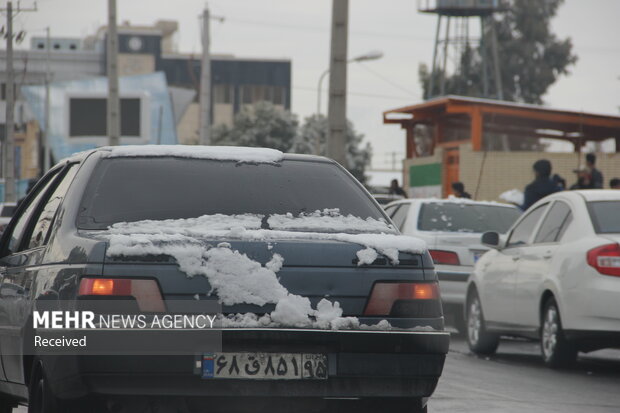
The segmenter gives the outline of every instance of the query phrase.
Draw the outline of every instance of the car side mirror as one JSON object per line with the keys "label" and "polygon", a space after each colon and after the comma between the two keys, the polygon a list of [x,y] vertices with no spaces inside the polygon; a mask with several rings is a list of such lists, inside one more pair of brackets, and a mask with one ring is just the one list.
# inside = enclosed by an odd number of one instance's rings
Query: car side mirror
{"label": "car side mirror", "polygon": [[498,232],[492,231],[488,231],[484,233],[483,234],[481,238],[481,243],[486,246],[496,249],[500,249],[501,248],[500,243],[500,235]]}

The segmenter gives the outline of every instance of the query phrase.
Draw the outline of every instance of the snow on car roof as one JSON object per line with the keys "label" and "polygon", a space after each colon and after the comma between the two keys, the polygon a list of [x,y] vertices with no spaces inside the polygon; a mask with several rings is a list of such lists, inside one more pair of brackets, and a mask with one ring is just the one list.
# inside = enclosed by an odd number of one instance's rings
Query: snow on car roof
{"label": "snow on car roof", "polygon": [[417,198],[400,200],[394,202],[397,203],[413,202],[426,203],[453,203],[460,204],[483,205],[487,205],[498,206],[503,207],[516,208],[515,206],[510,204],[493,201],[479,201],[466,198],[458,198],[452,195],[447,198]]}
{"label": "snow on car roof", "polygon": [[572,193],[576,193],[581,195],[587,201],[609,201],[620,200],[620,191],[611,189],[599,189],[597,190],[585,190],[571,191]]}
{"label": "snow on car roof", "polygon": [[284,154],[276,149],[223,146],[174,145],[124,145],[126,146],[104,147],[99,149],[110,152],[105,157],[138,157],[161,156],[168,156],[203,159],[257,163],[271,163],[280,162],[283,158]]}

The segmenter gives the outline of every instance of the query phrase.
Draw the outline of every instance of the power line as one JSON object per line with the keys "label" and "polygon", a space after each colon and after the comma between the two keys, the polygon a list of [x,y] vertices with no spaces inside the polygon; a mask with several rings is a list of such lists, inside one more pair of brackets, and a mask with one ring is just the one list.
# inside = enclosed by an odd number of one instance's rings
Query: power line
{"label": "power line", "polygon": [[[410,96],[400,96],[390,95],[374,94],[359,92],[354,92],[348,91],[347,94],[349,95],[365,97],[386,99],[393,100],[410,100],[413,98]],[[293,85],[292,89],[317,93],[316,87],[298,86]]]}
{"label": "power line", "polygon": [[[234,23],[239,23],[276,29],[285,29],[299,31],[320,32],[328,36],[329,32],[329,27],[296,25],[255,20],[231,18],[227,17],[227,21]],[[366,31],[361,31],[353,30],[349,33],[356,35],[375,37],[396,38],[404,40],[411,40],[429,42],[435,40],[431,37],[419,36],[403,33],[393,33]],[[577,48],[591,53],[610,54],[620,54],[620,49],[607,48],[603,48],[595,46],[590,46],[580,47],[576,45]]]}
{"label": "power line", "polygon": [[360,66],[370,73],[387,83],[396,88],[402,91],[404,91],[412,95],[415,95],[416,98],[419,98],[419,94],[408,89],[394,82],[390,79],[371,69],[362,63],[359,63],[359,67]]}
{"label": "power line", "polygon": [[[290,29],[290,30],[305,31],[319,32],[329,35],[329,27],[295,25],[245,19],[227,18],[227,21],[264,27]],[[433,39],[429,37],[415,36],[403,33],[390,33],[352,30],[351,34],[366,36],[400,38],[409,40],[432,41]]]}

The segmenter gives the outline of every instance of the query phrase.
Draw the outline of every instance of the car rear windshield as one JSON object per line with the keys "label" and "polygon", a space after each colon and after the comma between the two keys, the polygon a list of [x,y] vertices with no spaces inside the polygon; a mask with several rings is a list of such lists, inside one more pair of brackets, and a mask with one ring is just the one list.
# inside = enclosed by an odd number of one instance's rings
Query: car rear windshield
{"label": "car rear windshield", "polygon": [[421,206],[418,224],[418,229],[424,231],[468,232],[473,233],[482,233],[488,231],[495,231],[501,233],[505,233],[521,214],[517,208],[498,206],[461,203],[426,203]]}
{"label": "car rear windshield", "polygon": [[620,201],[598,201],[594,202],[588,202],[588,209],[595,231],[600,234],[611,233],[620,233]]}
{"label": "car rear windshield", "polygon": [[152,158],[110,158],[101,160],[95,169],[82,199],[78,227],[84,229],[104,229],[115,223],[145,220],[156,220],[188,218],[214,214],[258,214],[262,215],[291,213],[295,215],[326,209],[338,208],[342,215],[351,215],[362,218],[385,219],[384,215],[358,183],[337,166],[329,162],[298,160],[285,160],[277,164],[247,164],[235,162],[162,157]]}

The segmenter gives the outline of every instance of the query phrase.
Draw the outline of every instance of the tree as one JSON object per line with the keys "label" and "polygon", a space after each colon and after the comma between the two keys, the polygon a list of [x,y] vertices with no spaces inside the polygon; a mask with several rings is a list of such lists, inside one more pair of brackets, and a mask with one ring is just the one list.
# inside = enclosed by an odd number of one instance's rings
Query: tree
{"label": "tree", "polygon": [[295,141],[297,134],[298,121],[296,116],[290,112],[276,108],[271,102],[259,102],[250,107],[246,106],[235,116],[232,127],[221,125],[214,127],[212,133],[212,143],[218,145],[226,145],[273,148],[285,152],[289,152]]}
{"label": "tree", "polygon": [[[567,69],[577,61],[577,56],[572,53],[572,43],[570,38],[560,39],[550,31],[550,21],[556,14],[564,0],[509,0],[507,11],[495,15],[494,20],[498,43],[498,50],[504,100],[538,104],[543,104],[542,97],[553,83],[562,75],[569,73]],[[456,73],[446,77],[446,93],[470,96],[482,96],[483,86],[481,49],[466,48],[460,59],[460,70]],[[428,96],[430,74],[427,65],[419,65],[419,76],[424,92],[424,96]],[[486,24],[484,33],[486,54],[492,56],[490,36],[491,24]],[[493,90],[492,68],[488,67],[490,90]],[[437,74],[437,79],[444,74]]]}
{"label": "tree", "polygon": [[[326,149],[328,126],[327,118],[322,115],[313,115],[304,119],[304,122],[300,129],[298,137],[293,148],[294,153],[311,154],[315,153],[317,141],[318,140],[320,147],[319,154],[325,154]],[[347,165],[343,165],[357,179],[362,183],[366,183],[365,170],[368,165],[369,166],[372,155],[372,149],[369,143],[362,147],[362,142],[364,135],[356,132],[352,123],[347,120],[347,132],[346,157]]]}

